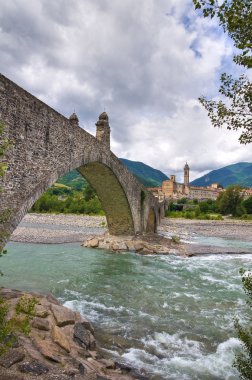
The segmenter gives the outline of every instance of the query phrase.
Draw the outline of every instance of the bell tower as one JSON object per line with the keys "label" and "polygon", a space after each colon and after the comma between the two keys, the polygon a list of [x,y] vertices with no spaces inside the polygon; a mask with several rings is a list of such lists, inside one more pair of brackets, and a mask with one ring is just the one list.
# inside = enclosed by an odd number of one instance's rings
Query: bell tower
{"label": "bell tower", "polygon": [[189,170],[190,170],[188,165],[186,161],[186,163],[184,167],[184,184],[185,186],[189,186]]}

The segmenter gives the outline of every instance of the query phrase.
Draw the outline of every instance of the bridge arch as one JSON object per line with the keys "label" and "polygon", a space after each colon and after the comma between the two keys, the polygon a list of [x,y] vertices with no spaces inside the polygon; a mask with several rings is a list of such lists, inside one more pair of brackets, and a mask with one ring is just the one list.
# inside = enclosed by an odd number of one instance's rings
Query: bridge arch
{"label": "bridge arch", "polygon": [[[3,190],[0,194],[0,249],[5,242],[37,199],[60,177],[71,170],[76,169],[88,180],[95,189],[102,203],[107,218],[110,234],[128,235],[141,233],[147,230],[147,222],[149,211],[151,207],[157,212],[159,206],[157,200],[147,191],[110,150],[109,142],[110,130],[106,113],[101,114],[97,123],[97,133],[96,138],[78,126],[78,119],[75,114],[69,120],[0,74],[0,119],[5,126],[6,137],[10,140],[11,144],[5,158],[9,168],[4,177],[0,179],[0,186]],[[148,230],[155,227],[158,220],[156,216],[155,223],[149,223]],[[144,202],[141,195],[145,194]]]}
{"label": "bridge arch", "polygon": [[104,211],[106,215],[109,232],[113,235],[134,235],[134,223],[129,203],[123,188],[118,179],[109,167],[99,162],[93,162],[80,167],[76,170],[85,177],[95,190],[101,202]]}

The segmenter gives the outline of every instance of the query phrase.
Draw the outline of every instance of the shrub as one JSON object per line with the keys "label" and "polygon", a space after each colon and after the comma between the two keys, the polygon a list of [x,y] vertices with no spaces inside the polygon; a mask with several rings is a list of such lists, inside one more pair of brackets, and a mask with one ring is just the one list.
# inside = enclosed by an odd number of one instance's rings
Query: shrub
{"label": "shrub", "polygon": [[243,220],[252,220],[252,214],[243,214],[241,218]]}
{"label": "shrub", "polygon": [[252,196],[248,198],[243,201],[242,204],[245,209],[247,214],[252,214]]}
{"label": "shrub", "polygon": [[194,219],[195,217],[195,213],[192,211],[186,211],[185,214],[185,218],[188,219]]}
{"label": "shrub", "polygon": [[179,244],[180,242],[180,237],[176,235],[172,235],[174,236],[171,236],[171,241],[174,243]]}
{"label": "shrub", "polygon": [[[18,341],[17,332],[22,332],[23,334],[28,335],[30,331],[30,321],[35,313],[35,306],[38,300],[34,297],[22,296],[16,306],[16,314],[12,319],[7,320],[7,316],[9,311],[9,307],[7,301],[0,297],[0,355],[4,354],[10,348]],[[25,314],[25,317],[20,318],[20,314]]]}

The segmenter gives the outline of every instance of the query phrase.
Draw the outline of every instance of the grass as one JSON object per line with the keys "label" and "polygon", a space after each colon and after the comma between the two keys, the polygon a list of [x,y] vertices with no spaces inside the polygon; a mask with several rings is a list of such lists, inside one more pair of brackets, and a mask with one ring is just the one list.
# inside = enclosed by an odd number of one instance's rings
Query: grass
{"label": "grass", "polygon": [[17,334],[21,332],[25,335],[29,335],[31,328],[30,323],[32,319],[35,314],[35,307],[38,301],[35,297],[31,297],[25,295],[20,298],[17,304],[15,310],[16,314],[11,319],[7,319],[9,308],[8,302],[2,298],[0,298],[0,356],[6,352],[17,342],[18,338]]}

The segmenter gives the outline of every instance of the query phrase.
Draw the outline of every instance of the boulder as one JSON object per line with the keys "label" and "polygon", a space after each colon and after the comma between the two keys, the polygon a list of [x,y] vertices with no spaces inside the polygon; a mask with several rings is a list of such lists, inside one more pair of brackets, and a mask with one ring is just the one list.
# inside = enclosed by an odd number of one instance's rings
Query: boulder
{"label": "boulder", "polygon": [[125,242],[121,241],[122,242],[118,242],[118,250],[123,251],[127,251],[127,246]]}
{"label": "boulder", "polygon": [[51,294],[48,294],[46,298],[50,304],[51,303],[57,305],[61,305],[59,301]]}
{"label": "boulder", "polygon": [[116,242],[112,242],[111,245],[112,249],[115,251],[119,250],[119,244]]}
{"label": "boulder", "polygon": [[34,315],[41,318],[46,318],[49,314],[48,310],[45,307],[41,305],[35,305],[35,308]]}
{"label": "boulder", "polygon": [[56,305],[52,304],[54,305],[51,305],[51,309],[56,321],[57,326],[61,327],[70,324],[74,324],[75,322],[75,314],[73,311],[62,306]]}
{"label": "boulder", "polygon": [[0,297],[6,299],[4,300],[9,300],[13,298],[19,298],[24,295],[24,292],[18,290],[14,290],[6,288],[0,288]]}
{"label": "boulder", "polygon": [[76,342],[82,347],[88,350],[88,349],[93,350],[96,348],[96,343],[94,337],[88,329],[86,329],[85,325],[82,323],[76,323],[74,327],[74,341]]}
{"label": "boulder", "polygon": [[137,252],[141,251],[141,249],[142,251],[144,247],[144,243],[140,241],[136,241],[134,244],[135,250]]}
{"label": "boulder", "polygon": [[99,240],[96,238],[92,238],[94,239],[89,240],[89,242],[88,242],[90,247],[93,248],[97,247],[99,243]]}
{"label": "boulder", "polygon": [[31,324],[32,326],[33,327],[40,330],[49,331],[50,327],[49,321],[48,320],[43,318],[36,317],[34,318],[33,319]]}
{"label": "boulder", "polygon": [[4,367],[4,368],[8,368],[17,363],[23,360],[25,357],[24,351],[18,348],[19,349],[11,349],[4,354],[0,357],[0,365]]}
{"label": "boulder", "polygon": [[127,244],[128,251],[134,252],[135,250],[135,246],[133,242],[134,241],[128,240],[130,241],[126,241],[126,246]]}
{"label": "boulder", "polygon": [[52,337],[54,342],[56,343],[62,348],[68,352],[70,352],[70,343],[68,338],[67,337],[61,330],[58,326],[53,326],[52,331]]}
{"label": "boulder", "polygon": [[39,376],[39,375],[46,374],[49,370],[49,368],[45,365],[41,363],[36,360],[34,360],[30,362],[25,362],[21,364],[18,365],[18,369],[21,371],[19,372],[28,373]]}
{"label": "boulder", "polygon": [[75,312],[76,318],[76,322],[78,322],[82,323],[82,325],[94,335],[94,329],[90,322],[78,312]]}
{"label": "boulder", "polygon": [[41,354],[46,358],[55,362],[56,362],[60,363],[61,361],[62,360],[57,348],[51,341],[47,340],[42,340],[36,339],[34,342],[35,345]]}

